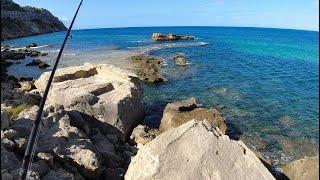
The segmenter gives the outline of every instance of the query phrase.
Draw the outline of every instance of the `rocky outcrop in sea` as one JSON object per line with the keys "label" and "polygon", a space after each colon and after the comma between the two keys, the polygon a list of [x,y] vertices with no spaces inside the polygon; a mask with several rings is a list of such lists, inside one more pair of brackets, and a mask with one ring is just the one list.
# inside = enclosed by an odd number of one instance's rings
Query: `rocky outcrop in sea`
{"label": "rocky outcrop in sea", "polygon": [[131,57],[131,61],[136,68],[136,73],[140,79],[141,80],[145,82],[155,83],[156,82],[161,82],[165,81],[165,79],[162,73],[162,67],[164,63],[163,60],[157,57],[150,57],[146,55],[142,54],[142,55],[133,56]]}
{"label": "rocky outcrop in sea", "polygon": [[65,31],[66,29],[65,25],[56,17],[51,14],[48,10],[40,8],[36,8],[27,6],[28,7],[22,7],[15,3],[11,0],[1,0],[1,40],[28,36],[46,33],[61,31]]}
{"label": "rocky outcrop in sea", "polygon": [[193,40],[195,37],[194,36],[180,35],[173,34],[169,33],[170,34],[153,33],[152,35],[152,39],[155,41],[169,41],[184,40]]}

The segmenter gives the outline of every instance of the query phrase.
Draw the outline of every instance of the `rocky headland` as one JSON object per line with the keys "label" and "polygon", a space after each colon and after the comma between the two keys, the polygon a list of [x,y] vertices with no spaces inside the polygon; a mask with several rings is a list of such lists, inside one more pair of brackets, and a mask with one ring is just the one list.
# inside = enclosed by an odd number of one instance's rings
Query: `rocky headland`
{"label": "rocky headland", "polygon": [[40,8],[28,7],[22,7],[15,3],[11,0],[1,0],[1,40],[28,36],[46,33],[61,31],[65,31],[66,29],[65,25],[56,17],[51,14],[48,10]]}

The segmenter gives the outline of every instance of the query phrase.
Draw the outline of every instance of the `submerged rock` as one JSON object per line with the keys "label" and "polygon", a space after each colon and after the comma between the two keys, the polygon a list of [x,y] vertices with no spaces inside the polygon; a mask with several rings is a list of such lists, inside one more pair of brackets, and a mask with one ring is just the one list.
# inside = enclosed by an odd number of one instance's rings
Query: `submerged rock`
{"label": "submerged rock", "polygon": [[35,43],[32,43],[28,45],[27,44],[26,48],[35,47],[39,46]]}
{"label": "submerged rock", "polygon": [[[73,109],[93,117],[104,126],[112,126],[116,127],[127,137],[129,137],[131,130],[143,120],[144,114],[142,99],[142,95],[143,91],[140,86],[138,78],[133,74],[127,71],[122,70],[113,66],[104,64],[98,65],[85,64],[84,66],[71,67],[67,68],[57,69],[50,91],[48,95],[47,104],[53,104],[62,105],[66,108]],[[41,93],[44,91],[50,72],[44,72],[41,76],[34,84]]]}
{"label": "submerged rock", "polygon": [[153,33],[152,35],[152,39],[155,41],[167,41],[182,40],[192,40],[196,37],[193,36],[179,35],[177,35],[173,34],[169,33],[170,34]]}
{"label": "submerged rock", "polygon": [[214,129],[207,121],[198,121],[192,120],[176,128],[163,133],[139,149],[137,155],[133,158],[125,175],[125,179],[129,180],[166,179],[226,179],[250,180],[263,179],[275,179],[259,160],[252,151],[245,146],[241,141],[236,141],[230,140],[228,136],[222,134],[218,129]]}
{"label": "submerged rock", "polygon": [[3,50],[5,51],[1,51],[1,59],[2,61],[10,59],[11,60],[16,60],[25,59],[25,54],[19,52],[14,50]]}
{"label": "submerged rock", "polygon": [[46,69],[44,68],[51,67],[49,65],[43,62],[39,59],[33,59],[35,60],[31,60],[33,61],[25,65],[28,66],[37,66],[41,69]]}
{"label": "submerged rock", "polygon": [[166,80],[162,74],[162,67],[164,63],[160,58],[153,57],[149,57],[145,55],[139,55],[137,56],[133,56],[132,55],[131,60],[135,67],[137,67],[137,74],[142,81],[154,83],[155,82],[162,82]]}
{"label": "submerged rock", "polygon": [[318,180],[319,176],[319,156],[314,156],[316,157],[306,157],[292,162],[284,166],[283,171],[283,172],[287,178],[288,178],[291,180]]}
{"label": "submerged rock", "polygon": [[206,120],[214,127],[218,127],[225,135],[227,127],[224,121],[225,121],[220,112],[213,108],[209,109],[204,108],[200,108],[198,104],[197,105],[196,100],[195,98],[191,98],[189,99],[173,103],[169,103],[165,108],[162,119],[161,118],[160,131],[164,132],[170,129],[172,129],[179,126],[184,123],[191,120],[196,119],[200,121],[202,120]]}

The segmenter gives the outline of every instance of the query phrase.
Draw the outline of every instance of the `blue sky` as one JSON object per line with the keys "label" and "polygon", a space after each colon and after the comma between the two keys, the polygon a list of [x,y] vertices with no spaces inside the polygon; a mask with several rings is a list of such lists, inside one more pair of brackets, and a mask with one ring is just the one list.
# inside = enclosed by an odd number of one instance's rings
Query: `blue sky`
{"label": "blue sky", "polygon": [[[85,0],[74,27],[76,29],[102,28],[107,27],[128,27],[151,26],[234,26],[257,27],[266,27],[313,30],[319,31],[319,0],[116,0]],[[58,17],[67,25],[69,24],[80,0],[13,0],[21,5],[27,5],[45,8],[51,11],[54,15]]]}

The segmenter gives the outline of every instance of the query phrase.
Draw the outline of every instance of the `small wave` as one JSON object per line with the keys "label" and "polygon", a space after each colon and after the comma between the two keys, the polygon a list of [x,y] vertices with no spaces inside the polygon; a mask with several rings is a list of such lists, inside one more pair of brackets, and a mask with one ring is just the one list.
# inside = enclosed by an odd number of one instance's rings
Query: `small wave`
{"label": "small wave", "polygon": [[131,40],[133,41],[125,41],[127,42],[136,43],[140,43],[147,42],[149,41],[143,40],[135,40],[137,41]]}
{"label": "small wave", "polygon": [[53,50],[49,50],[43,51],[41,52],[50,53],[55,53],[59,52],[59,49],[55,49]]}
{"label": "small wave", "polygon": [[62,55],[66,56],[75,56],[77,54],[73,53],[66,53]]}
{"label": "small wave", "polygon": [[[14,50],[25,49],[25,47],[19,47],[15,48],[12,46],[10,46],[9,50]],[[6,49],[7,48],[3,48],[3,49],[0,50],[2,51]]]}
{"label": "small wave", "polygon": [[156,44],[144,46],[128,47],[128,49],[132,49],[132,50],[146,54],[151,53],[151,52],[159,50],[168,48],[181,47],[186,47],[199,46],[203,46],[209,44],[205,42],[195,42],[183,43],[179,42],[181,43],[172,43],[160,44]]}
{"label": "small wave", "polygon": [[203,42],[199,42],[200,46],[208,45],[210,43]]}
{"label": "small wave", "polygon": [[51,45],[41,45],[43,46],[31,47],[29,48],[31,49],[37,49],[50,46]]}

